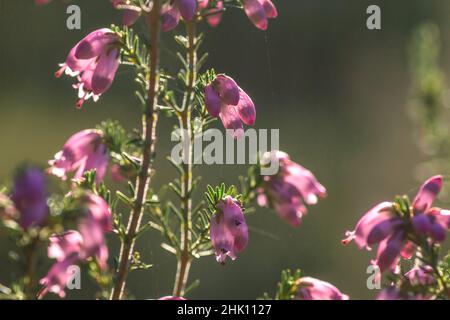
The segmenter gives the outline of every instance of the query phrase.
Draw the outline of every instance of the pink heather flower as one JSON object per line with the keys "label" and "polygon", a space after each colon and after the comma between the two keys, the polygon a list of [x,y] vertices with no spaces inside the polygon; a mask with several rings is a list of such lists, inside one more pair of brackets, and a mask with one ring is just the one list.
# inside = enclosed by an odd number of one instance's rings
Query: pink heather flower
{"label": "pink heather flower", "polygon": [[85,214],[78,224],[79,232],[71,230],[61,235],[54,235],[50,237],[50,243],[48,249],[48,254],[49,258],[53,258],[57,261],[52,267],[45,278],[40,281],[43,287],[39,294],[40,299],[48,292],[53,292],[63,298],[65,296],[64,289],[71,275],[68,271],[69,267],[85,261],[91,257],[95,257],[101,269],[105,270],[107,267],[108,249],[105,243],[105,233],[112,231],[112,215],[109,207],[105,201],[100,197],[91,193],[89,193],[81,199]]}
{"label": "pink heather flower", "polygon": [[142,9],[138,6],[132,5],[129,0],[111,0],[112,4],[113,4],[114,8],[118,9],[123,10],[123,17],[122,21],[123,25],[127,26],[131,26],[132,25],[138,20],[142,13]]}
{"label": "pink heather flower", "polygon": [[78,231],[70,230],[61,235],[52,235],[49,239],[48,254],[47,252],[49,258],[55,259],[60,262],[66,259],[75,254],[79,255],[78,254],[81,250],[83,242],[83,239],[81,235]]}
{"label": "pink heather flower", "polygon": [[278,14],[277,10],[272,1],[268,0],[243,0],[244,11],[247,15],[253,24],[258,28],[262,30],[267,30],[268,26],[268,19],[271,18],[271,19],[276,18]]}
{"label": "pink heather flower", "polygon": [[197,9],[197,0],[174,0],[164,5],[161,10],[162,27],[162,31],[166,32],[171,30],[175,28],[179,23],[181,17],[186,21],[191,21],[194,17],[196,13]]}
{"label": "pink heather flower", "polygon": [[63,298],[66,296],[64,290],[67,284],[71,279],[73,275],[70,271],[70,267],[78,263],[78,255],[73,255],[63,260],[56,262],[51,268],[47,275],[38,282],[43,286],[38,294],[38,298],[41,299],[49,292],[55,293],[56,294]]}
{"label": "pink heather flower", "polygon": [[242,209],[237,200],[235,200],[231,197],[228,196],[217,204],[217,213],[211,217],[211,224],[210,235],[213,246],[215,250],[217,262],[224,264],[227,256],[234,260],[237,258],[237,253],[242,252],[248,244],[248,229]]}
{"label": "pink heather flower", "polygon": [[208,8],[209,2],[209,0],[199,0],[198,4],[198,8],[199,10],[203,10],[203,15],[205,16],[206,20],[211,27],[216,27],[220,22],[221,21],[223,12],[222,12],[224,8],[223,1],[217,1],[215,7]]}
{"label": "pink heather flower", "polygon": [[298,288],[296,296],[296,300],[348,300],[349,298],[347,295],[343,294],[334,286],[327,282],[316,279],[309,277],[303,277],[298,280],[297,284]]}
{"label": "pink heather flower", "polygon": [[182,301],[186,300],[186,299],[182,297],[170,296],[164,296],[166,297],[162,297],[157,300],[169,300]]}
{"label": "pink heather flower", "polygon": [[34,168],[26,168],[18,173],[15,178],[14,189],[12,193],[11,198],[17,211],[19,212],[19,224],[24,230],[34,226],[43,226],[47,220],[49,213],[49,208],[47,204],[47,189],[46,178],[44,174],[40,169]]}
{"label": "pink heather flower", "polygon": [[62,151],[58,152],[55,156],[55,160],[49,161],[50,167],[49,172],[63,179],[67,179],[67,173],[76,171],[74,178],[76,179],[80,179],[86,171],[96,169],[96,176],[97,182],[102,181],[107,169],[109,157],[107,147],[103,142],[101,132],[97,130],[83,130],[73,135],[65,144]]}
{"label": "pink heather flower", "polygon": [[419,285],[426,286],[434,284],[436,281],[433,270],[431,266],[416,266],[405,274],[405,276],[409,281],[412,285]]}
{"label": "pink heather flower", "polygon": [[323,198],[327,195],[325,187],[322,186],[311,172],[300,165],[292,161],[286,153],[279,151],[274,151],[263,154],[261,161],[262,164],[268,164],[275,161],[279,163],[280,169],[276,175],[268,176],[264,176],[262,185],[258,190],[258,205],[265,207],[271,207],[275,209],[281,218],[282,218],[294,227],[298,227],[301,222],[301,218],[308,212],[305,204],[310,205],[316,204],[319,198]]}
{"label": "pink heather flower", "polygon": [[234,130],[233,136],[240,137],[243,135],[243,124],[250,125],[250,126],[254,125],[256,118],[256,111],[254,103],[251,99],[236,83],[233,79],[225,75],[221,74],[216,77],[211,83],[205,87],[205,105],[208,112],[211,117],[220,117],[221,120],[225,128],[229,130]]}
{"label": "pink heather flower", "polygon": [[[370,250],[371,246],[378,243],[377,258],[373,263],[379,266],[382,272],[389,269],[395,270],[400,256],[406,259],[411,258],[415,252],[415,245],[407,240],[407,226],[402,218],[394,209],[393,204],[389,202],[384,202],[379,204],[367,212],[359,221],[354,231],[348,231],[342,243],[347,244],[354,239],[360,249],[365,248]],[[446,228],[449,228],[449,212],[436,208],[430,208],[432,204],[442,187],[442,176],[434,176],[424,183],[418,193],[413,203],[412,208],[414,215],[412,222],[413,228],[418,235],[429,236],[435,241],[440,242],[444,240],[446,235]]]}
{"label": "pink heather flower", "polygon": [[109,89],[113,81],[119,65],[120,43],[120,37],[110,29],[104,28],[92,32],[79,42],[70,52],[64,64],[61,64],[61,68],[56,72],[56,76],[60,77],[63,72],[78,79],[78,84],[73,86],[79,91],[79,99],[76,106],[80,109],[86,99],[93,98],[96,102],[100,96]]}
{"label": "pink heather flower", "polygon": [[111,211],[107,203],[100,197],[94,194],[90,193],[82,200],[87,213],[85,217],[82,218],[79,224],[79,230],[83,240],[82,249],[80,253],[80,258],[83,260],[95,256],[101,268],[106,270],[108,255],[108,249],[105,243],[105,233],[112,232],[113,227]]}

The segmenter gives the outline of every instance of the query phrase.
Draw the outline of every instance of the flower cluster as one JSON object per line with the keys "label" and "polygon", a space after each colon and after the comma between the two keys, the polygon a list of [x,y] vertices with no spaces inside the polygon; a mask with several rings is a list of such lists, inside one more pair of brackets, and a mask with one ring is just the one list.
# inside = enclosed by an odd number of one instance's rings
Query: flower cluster
{"label": "flower cluster", "polygon": [[275,209],[280,216],[291,225],[295,227],[300,226],[302,216],[308,212],[305,204],[310,205],[316,204],[319,198],[324,198],[326,195],[326,189],[320,184],[312,173],[300,165],[292,161],[286,153],[279,151],[272,151],[264,154],[261,159],[261,165],[268,165],[274,162],[279,164],[279,170],[277,174],[263,177],[263,182],[258,189],[258,202],[260,206],[267,207],[269,206]]}
{"label": "flower cluster", "polygon": [[61,297],[65,296],[64,288],[73,275],[70,271],[70,267],[84,261],[86,261],[90,258],[95,257],[101,269],[107,269],[108,249],[105,243],[105,233],[112,232],[112,215],[108,204],[100,197],[91,193],[89,193],[79,198],[79,203],[82,216],[79,220],[78,227],[78,231],[70,230],[60,235],[54,235],[49,238],[50,243],[48,249],[48,257],[56,260],[56,262],[51,268],[48,273],[40,282],[43,287],[39,294],[39,298],[44,297],[47,292],[53,292]]}
{"label": "flower cluster", "polygon": [[411,258],[423,241],[428,241],[432,243],[445,241],[446,235],[446,230],[450,228],[450,212],[439,208],[431,208],[432,204],[442,188],[442,176],[436,176],[429,179],[423,184],[410,207],[406,208],[402,208],[396,203],[384,202],[377,205],[366,213],[359,221],[354,231],[348,231],[342,243],[347,244],[354,239],[359,248],[365,248],[370,250],[371,246],[378,244],[377,258],[373,262],[383,272],[389,269],[395,271],[400,256],[406,259]]}
{"label": "flower cluster", "polygon": [[221,120],[225,128],[232,131],[234,136],[238,138],[243,136],[243,124],[250,125],[250,126],[254,125],[256,118],[256,112],[254,103],[251,99],[236,83],[233,79],[225,75],[218,75],[210,84],[206,86],[204,91],[205,97],[205,105],[208,112],[211,117],[220,117]]}

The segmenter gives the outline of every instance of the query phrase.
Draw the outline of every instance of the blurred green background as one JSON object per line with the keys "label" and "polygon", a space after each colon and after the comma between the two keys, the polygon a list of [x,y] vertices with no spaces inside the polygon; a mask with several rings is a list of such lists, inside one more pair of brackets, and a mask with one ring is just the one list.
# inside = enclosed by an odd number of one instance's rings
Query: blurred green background
{"label": "blurred green background", "polygon": [[[221,266],[210,256],[194,263],[190,280],[201,279],[200,286],[188,298],[215,299],[254,299],[266,292],[273,294],[282,268],[302,268],[304,274],[330,282],[355,299],[371,298],[377,293],[366,288],[366,268],[375,253],[361,252],[353,245],[344,248],[341,243],[345,230],[352,229],[361,215],[378,201],[390,199],[399,192],[414,195],[418,188],[415,170],[422,157],[413,140],[414,127],[406,111],[410,88],[410,77],[406,50],[413,29],[425,20],[435,22],[442,30],[444,71],[450,71],[449,36],[450,2],[442,0],[398,0],[392,1],[338,0],[280,0],[275,2],[279,10],[279,18],[271,22],[268,32],[261,32],[252,26],[243,12],[236,10],[227,12],[219,28],[207,30],[207,38],[203,49],[211,53],[207,65],[230,75],[250,94],[257,106],[257,128],[280,128],[282,150],[289,152],[294,160],[312,170],[329,191],[328,198],[311,208],[301,227],[295,230],[283,222],[274,212],[258,208],[257,213],[247,218],[251,229],[249,246],[237,261]],[[120,22],[120,15],[112,9],[109,1],[74,1],[82,8],[82,30],[70,31],[66,29],[66,4],[57,1],[46,7],[35,7],[31,0],[10,1],[0,0],[0,148],[0,184],[7,184],[16,165],[26,160],[44,165],[61,147],[67,138],[76,131],[94,126],[105,118],[118,119],[128,130],[139,125],[139,108],[133,96],[132,70],[121,67],[111,90],[104,95],[98,103],[87,102],[82,110],[75,110],[76,93],[71,87],[72,79],[54,79],[57,63],[63,61],[72,45],[93,29]],[[170,294],[175,274],[175,258],[159,249],[160,237],[157,232],[139,240],[138,248],[146,261],[155,264],[151,270],[132,273],[127,286],[137,298],[152,298]],[[172,147],[169,132],[172,120],[161,120],[159,128],[156,186],[175,176],[172,168],[164,159]],[[220,182],[236,183],[245,166],[224,166],[201,167],[204,180],[212,184]],[[0,283],[6,283],[21,272],[9,262],[8,254],[11,244],[4,235],[0,235]],[[366,27],[366,9],[372,3],[382,7],[382,31],[369,31]],[[170,51],[175,47],[171,32],[163,37],[162,64],[166,69],[175,70],[177,61]],[[91,284],[83,282],[83,290],[69,293],[68,298],[91,298],[94,288]],[[113,254],[117,254],[117,239],[111,239]],[[39,274],[44,275],[49,262],[44,260]],[[137,30],[144,30],[144,25],[138,25]]]}

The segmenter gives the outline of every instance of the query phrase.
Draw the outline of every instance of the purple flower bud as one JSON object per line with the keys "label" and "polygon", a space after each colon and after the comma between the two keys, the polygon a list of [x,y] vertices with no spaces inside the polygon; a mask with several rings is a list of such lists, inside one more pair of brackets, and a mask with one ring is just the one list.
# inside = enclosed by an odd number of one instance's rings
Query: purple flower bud
{"label": "purple flower bud", "polygon": [[193,18],[197,10],[197,0],[175,0],[175,4],[179,9],[181,15],[185,21],[191,21]]}
{"label": "purple flower bud", "polygon": [[97,182],[102,181],[107,169],[109,158],[107,147],[103,142],[101,132],[94,130],[83,130],[73,135],[65,144],[63,150],[55,155],[55,159],[48,162],[52,167],[48,170],[53,174],[64,179],[67,179],[67,173],[76,171],[74,178],[76,179],[80,179],[86,171],[96,169],[96,176]]}
{"label": "purple flower bud", "polygon": [[216,259],[218,262],[223,264],[228,256],[234,261],[237,257],[237,253],[242,252],[248,244],[248,228],[241,208],[237,201],[230,197],[227,197],[217,204],[217,213],[211,217],[211,226],[210,235],[212,243],[216,253]]}
{"label": "purple flower bud", "polygon": [[44,174],[40,169],[34,168],[27,168],[16,174],[14,188],[11,197],[11,199],[20,215],[19,219],[19,223],[25,230],[33,226],[43,226],[47,219],[49,214],[49,209],[47,203],[47,189],[46,178]]}
{"label": "purple flower bud", "polygon": [[313,278],[309,277],[306,277],[299,279],[297,283],[298,287],[296,298],[298,300],[347,300],[350,298],[348,296],[342,293],[334,286],[330,283]]}

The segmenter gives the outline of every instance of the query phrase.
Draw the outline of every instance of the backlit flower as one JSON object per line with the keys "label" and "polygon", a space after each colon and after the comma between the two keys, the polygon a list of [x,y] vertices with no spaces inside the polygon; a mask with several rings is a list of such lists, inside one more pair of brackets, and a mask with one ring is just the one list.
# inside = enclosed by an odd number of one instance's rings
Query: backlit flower
{"label": "backlit flower", "polygon": [[237,257],[237,253],[242,252],[248,244],[248,229],[241,206],[239,204],[236,200],[228,196],[217,204],[217,211],[211,218],[211,225],[210,236],[216,255],[216,259],[218,262],[223,264],[228,256],[234,261]]}
{"label": "backlit flower", "polygon": [[61,76],[63,72],[78,79],[78,83],[74,87],[78,89],[79,99],[77,103],[78,109],[83,105],[84,101],[92,97],[96,101],[105,92],[109,89],[115,77],[119,65],[120,37],[110,29],[105,28],[94,31],[88,35],[72,48],[65,62],[56,73],[57,78]]}
{"label": "backlit flower", "polygon": [[411,220],[409,213],[405,216],[390,202],[384,202],[379,204],[370,210],[359,220],[354,231],[348,231],[342,243],[347,244],[354,239],[360,249],[365,248],[370,250],[372,245],[379,244],[377,252],[377,258],[372,262],[378,266],[382,272],[390,269],[394,271],[401,256],[406,259],[412,258],[416,250],[415,244],[408,240],[411,231],[410,224],[414,233],[413,238],[417,236],[428,237],[437,242],[442,242],[446,236],[446,230],[450,227],[449,220],[450,216],[448,211],[437,208],[431,208],[432,203],[442,188],[442,176],[434,176],[426,181],[422,186],[413,202],[412,206],[408,209],[413,215]]}
{"label": "backlit flower", "polygon": [[296,299],[299,300],[348,300],[349,298],[347,295],[343,294],[334,286],[327,282],[319,280],[314,278],[308,277],[302,277],[297,282],[297,290]]}
{"label": "backlit flower", "polygon": [[83,130],[73,135],[65,144],[62,151],[58,152],[55,156],[55,159],[50,161],[51,168],[48,170],[53,174],[66,180],[68,172],[75,172],[74,179],[80,179],[86,171],[95,169],[97,182],[102,181],[107,169],[109,157],[107,146],[104,144],[101,132],[97,130]]}
{"label": "backlit flower", "polygon": [[272,19],[277,17],[278,13],[276,8],[271,0],[243,0],[244,11],[252,22],[256,27],[262,30],[267,30],[268,26],[268,18]]}
{"label": "backlit flower", "polygon": [[279,151],[266,152],[262,157],[261,162],[264,165],[275,162],[279,164],[279,170],[277,174],[264,176],[262,184],[258,190],[258,205],[266,207],[271,207],[276,210],[280,217],[295,227],[300,226],[302,216],[308,212],[305,204],[310,205],[316,204],[319,198],[324,198],[326,195],[326,189],[321,185],[310,171],[298,164],[292,161],[286,153]]}
{"label": "backlit flower", "polygon": [[253,102],[249,96],[239,87],[233,79],[225,75],[221,74],[214,79],[211,84],[207,85],[204,92],[205,96],[205,105],[208,112],[211,117],[220,117],[221,120],[225,128],[229,130],[233,130],[233,135],[240,138],[243,134],[243,124],[250,125],[250,126],[254,125],[256,118],[256,110]]}

